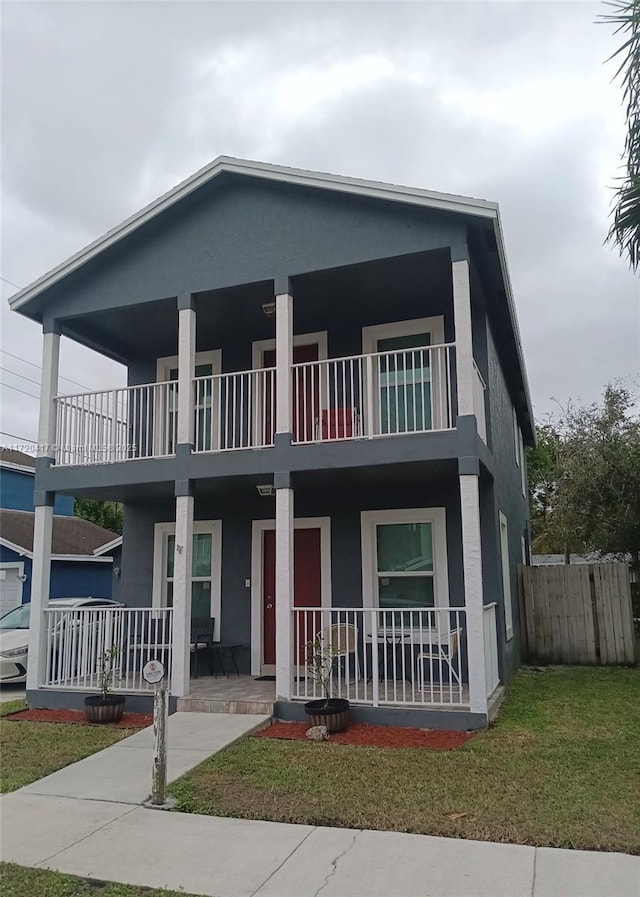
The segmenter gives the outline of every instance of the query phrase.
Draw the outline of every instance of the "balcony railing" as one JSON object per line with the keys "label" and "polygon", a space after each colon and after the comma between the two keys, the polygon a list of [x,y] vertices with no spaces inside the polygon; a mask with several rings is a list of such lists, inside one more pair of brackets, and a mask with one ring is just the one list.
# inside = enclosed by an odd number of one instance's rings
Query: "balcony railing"
{"label": "balcony railing", "polygon": [[81,465],[119,462],[134,458],[139,459],[165,457],[175,453],[177,430],[177,382],[169,381],[102,391],[56,397],[57,419],[57,441],[55,459],[57,465]]}
{"label": "balcony railing", "polygon": [[293,390],[294,402],[292,428],[295,443],[307,443],[452,429],[453,418],[451,354],[455,344],[437,345],[293,364]]}
{"label": "balcony railing", "polygon": [[225,451],[239,449],[268,447],[274,445],[275,411],[275,367],[248,371],[211,375],[194,379],[195,437],[194,452]]}
{"label": "balcony railing", "polygon": [[142,671],[148,660],[160,660],[165,665],[165,675],[170,683],[172,651],[172,609],[104,607],[100,608],[44,609],[47,646],[44,686],[62,689],[98,690],[102,656],[113,649],[114,676],[112,691],[128,693],[145,692],[153,688],[143,678]]}
{"label": "balcony railing", "polygon": [[468,705],[468,686],[464,680],[466,645],[466,611],[456,607],[399,609],[293,607],[293,699],[306,701],[323,697],[322,687],[309,673],[306,662],[309,644],[316,642],[325,648],[326,670],[331,682],[332,696],[345,698],[354,703],[374,706],[389,705],[443,707]]}

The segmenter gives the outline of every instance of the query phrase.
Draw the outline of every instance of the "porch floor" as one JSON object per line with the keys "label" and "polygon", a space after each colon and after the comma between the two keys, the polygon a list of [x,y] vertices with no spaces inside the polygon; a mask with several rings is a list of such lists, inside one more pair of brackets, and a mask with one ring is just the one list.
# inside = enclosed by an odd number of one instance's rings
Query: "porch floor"
{"label": "porch floor", "polygon": [[178,699],[178,711],[244,713],[255,713],[272,715],[275,701],[275,681],[260,681],[249,675],[242,675],[238,677],[220,677],[204,676],[190,680],[189,695]]}

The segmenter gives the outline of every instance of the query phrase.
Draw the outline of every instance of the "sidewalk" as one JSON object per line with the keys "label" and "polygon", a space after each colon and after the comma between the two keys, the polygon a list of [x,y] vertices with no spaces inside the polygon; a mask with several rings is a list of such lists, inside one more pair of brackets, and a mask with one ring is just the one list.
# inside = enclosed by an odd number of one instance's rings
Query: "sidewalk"
{"label": "sidewalk", "polygon": [[[637,897],[640,889],[640,858],[623,855],[546,849],[383,832],[336,829],[171,813],[139,807],[148,792],[151,734],[148,730],[1,799],[3,860],[104,880],[166,888],[215,897],[397,897]],[[171,716],[169,739],[169,769],[172,780],[247,731],[264,724],[261,717],[190,713]]]}

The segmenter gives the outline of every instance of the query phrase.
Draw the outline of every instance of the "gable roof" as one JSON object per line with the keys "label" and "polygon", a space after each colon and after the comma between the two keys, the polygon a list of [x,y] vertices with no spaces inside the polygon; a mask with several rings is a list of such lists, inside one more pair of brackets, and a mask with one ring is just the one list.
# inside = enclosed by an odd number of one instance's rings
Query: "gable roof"
{"label": "gable roof", "polygon": [[330,174],[223,156],[219,157],[162,195],[11,297],[8,302],[12,310],[17,310],[44,290],[74,271],[108,248],[157,216],[202,186],[226,172],[269,180],[416,205],[497,220],[499,215],[498,204],[489,201],[409,187]]}
{"label": "gable roof", "polygon": [[[115,548],[122,543],[122,537],[93,523],[82,518],[54,514],[53,519],[52,556],[66,556],[71,558],[96,559],[108,548]],[[0,543],[30,557],[33,551],[34,512],[0,509]]]}

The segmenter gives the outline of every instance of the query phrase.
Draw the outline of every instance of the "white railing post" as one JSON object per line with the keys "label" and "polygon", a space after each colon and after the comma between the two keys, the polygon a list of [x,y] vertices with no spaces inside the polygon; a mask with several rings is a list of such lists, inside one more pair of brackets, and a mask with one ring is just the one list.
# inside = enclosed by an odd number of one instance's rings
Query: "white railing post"
{"label": "white railing post", "polygon": [[483,599],[482,558],[479,495],[479,477],[475,475],[459,474],[460,485],[463,564],[465,603],[467,626],[467,649],[470,707],[471,711],[483,714],[487,713],[487,688],[486,683]]}
{"label": "white railing post", "polygon": [[287,293],[276,295],[276,419],[275,434],[288,434],[293,432],[293,415],[291,382],[292,374],[293,348],[293,297]]}
{"label": "white railing post", "polygon": [[[173,671],[171,686],[172,694],[179,697],[189,693],[190,668],[192,561],[194,499],[192,494],[184,494],[176,496],[176,517],[173,594],[173,638],[172,649]],[[191,490],[189,485],[186,491]]]}
{"label": "white railing post", "polygon": [[276,482],[276,514],[275,537],[276,543],[275,578],[276,656],[276,697],[280,700],[289,700],[291,696],[293,651],[292,646],[292,609],[294,592],[293,588],[294,494],[291,487],[278,488]]}

